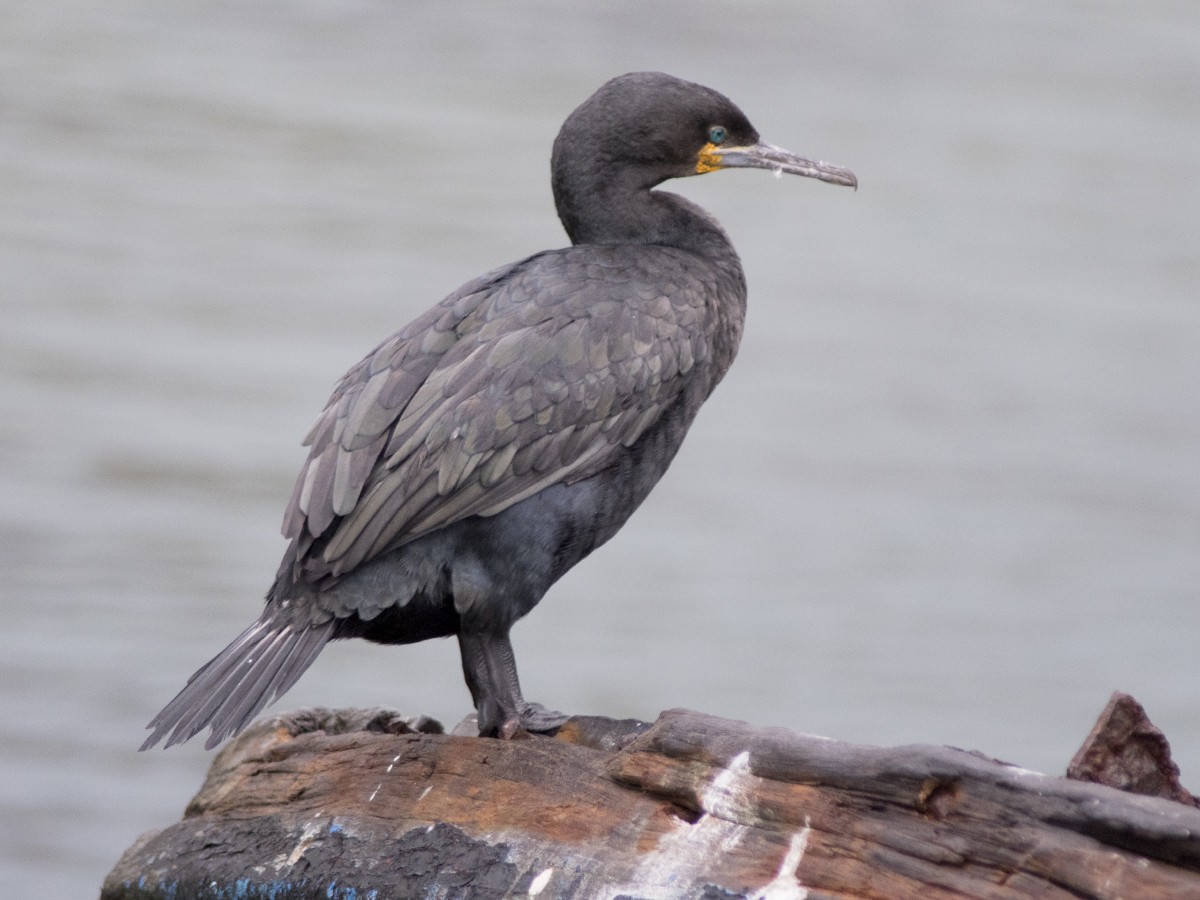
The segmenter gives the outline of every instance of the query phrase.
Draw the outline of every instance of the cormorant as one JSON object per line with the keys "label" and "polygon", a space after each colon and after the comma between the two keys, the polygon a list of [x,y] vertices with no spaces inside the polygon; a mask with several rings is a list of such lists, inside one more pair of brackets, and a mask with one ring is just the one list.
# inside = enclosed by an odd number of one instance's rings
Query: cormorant
{"label": "cormorant", "polygon": [[455,634],[482,735],[509,737],[522,731],[551,732],[567,718],[523,699],[509,637],[510,627],[533,608],[558,578],[616,533],[668,468],[696,414],[734,359],[743,325],[747,290],[739,258],[720,224],[696,204],[655,187],[668,179],[735,167],[762,168],[856,187],[850,170],[810,160],[764,142],[737,105],[712,89],[660,73],[631,73],[606,83],[567,118],[554,143],[551,166],[556,210],[572,243],[490,271],[463,286],[379,345],[341,379],[305,442],[311,448],[284,516],[283,532],[289,543],[260,618],[202,668],[148,725],[152,733],[142,746],[180,743],[211,725],[207,748],[242,730],[263,707],[290,688],[330,640],[353,637],[397,645]]}

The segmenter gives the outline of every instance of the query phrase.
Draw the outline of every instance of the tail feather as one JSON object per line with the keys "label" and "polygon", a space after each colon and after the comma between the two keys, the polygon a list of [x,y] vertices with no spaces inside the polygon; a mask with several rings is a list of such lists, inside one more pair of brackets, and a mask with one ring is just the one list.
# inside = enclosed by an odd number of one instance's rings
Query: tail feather
{"label": "tail feather", "polygon": [[[167,746],[189,739],[209,721],[225,698],[225,694],[217,689],[223,681],[235,674],[243,658],[254,650],[255,642],[269,633],[269,623],[260,620],[242,633],[221,652],[189,677],[184,689],[163,709],[151,724],[165,724],[169,721],[176,723],[175,733]],[[183,735],[183,726],[179,723],[184,717],[199,724],[190,733]]]}
{"label": "tail feather", "polygon": [[[267,636],[243,662],[237,684],[223,696],[216,713],[221,722],[227,723],[230,734],[239,732],[270,699],[270,695],[265,685],[270,683],[271,677],[291,656],[291,645],[298,635],[286,625],[282,630]],[[212,746],[224,739],[217,736],[219,723],[214,721],[213,732],[209,739]]]}
{"label": "tail feather", "polygon": [[336,626],[336,620],[332,620],[322,626],[310,626],[302,636],[301,641],[294,651],[295,657],[292,665],[281,669],[278,676],[279,684],[273,688],[275,697],[280,696],[291,688],[318,656],[327,642],[333,638]]}
{"label": "tail feather", "polygon": [[166,747],[186,741],[211,724],[212,732],[205,745],[209,749],[242,730],[265,706],[279,697],[295,683],[333,636],[335,621],[305,626],[276,623],[265,617],[248,628],[215,657],[194,673],[183,688],[146,727],[153,731],[140,748],[145,751],[166,737]]}

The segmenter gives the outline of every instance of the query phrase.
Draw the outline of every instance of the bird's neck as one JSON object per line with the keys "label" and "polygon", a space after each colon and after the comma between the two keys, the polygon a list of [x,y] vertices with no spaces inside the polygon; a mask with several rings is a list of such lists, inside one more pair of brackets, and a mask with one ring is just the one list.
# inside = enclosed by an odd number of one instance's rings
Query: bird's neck
{"label": "bird's neck", "polygon": [[573,245],[654,245],[679,249],[694,255],[697,267],[709,268],[715,277],[715,293],[713,334],[718,346],[714,347],[717,365],[715,379],[719,379],[733,359],[740,339],[746,304],[746,283],[740,260],[729,238],[717,220],[700,207],[679,195],[646,187],[599,186],[572,196],[561,183],[555,183],[555,198],[560,217]]}
{"label": "bird's neck", "polygon": [[674,247],[692,252],[718,266],[736,271],[741,279],[740,262],[730,240],[717,220],[697,205],[678,195],[639,184],[624,184],[619,178],[611,181],[576,182],[574,189],[566,184],[555,183],[555,200],[560,219],[573,244],[642,244]]}

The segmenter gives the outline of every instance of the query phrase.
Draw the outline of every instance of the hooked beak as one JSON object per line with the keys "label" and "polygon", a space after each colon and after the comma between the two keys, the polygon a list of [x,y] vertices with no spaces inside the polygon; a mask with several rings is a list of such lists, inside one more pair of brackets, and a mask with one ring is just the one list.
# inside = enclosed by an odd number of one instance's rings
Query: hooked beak
{"label": "hooked beak", "polygon": [[[730,168],[737,167],[769,169],[778,175],[784,173],[814,178],[830,183],[857,188],[857,178],[850,170],[832,164],[812,160],[761,140],[752,145],[723,147],[710,144],[705,147],[701,157],[701,166],[706,164],[714,168]],[[698,167],[698,171],[709,170]]]}

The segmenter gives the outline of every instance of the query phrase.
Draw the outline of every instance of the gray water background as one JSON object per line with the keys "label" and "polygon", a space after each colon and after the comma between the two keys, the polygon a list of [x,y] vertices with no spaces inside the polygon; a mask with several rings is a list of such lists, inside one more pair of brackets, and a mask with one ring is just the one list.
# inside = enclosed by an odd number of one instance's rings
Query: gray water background
{"label": "gray water background", "polygon": [[[1195,2],[610,2],[593,8],[564,3],[76,1],[0,5],[0,808],[0,883],[46,897],[87,897],[137,833],[176,821],[211,758],[200,746],[137,755],[145,723],[194,670],[255,616],[284,544],[277,530],[306,431],[337,377],[373,345],[473,274],[563,241],[546,178],[550,144],[564,115],[612,74],[657,68],[718,87],[739,102],[768,140],[855,169],[860,191],[737,171],[675,184],[720,217],[742,254],[752,293],[742,356],[702,414],[670,474],[620,536],[565,578],[514,634],[527,695],[564,710],[648,718],[673,705],[864,743],[952,743],[1048,772],[1061,772],[1113,688],[1133,692],[1171,739],[1186,782],[1200,790],[1200,11]],[[358,643],[332,646],[278,707],[385,704],[455,722],[469,709],[453,641],[386,649]]]}

